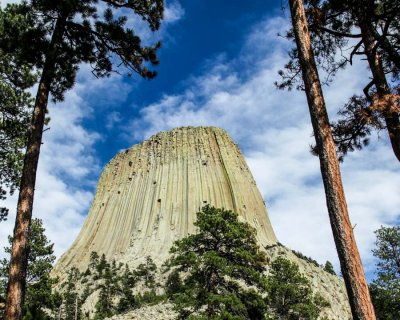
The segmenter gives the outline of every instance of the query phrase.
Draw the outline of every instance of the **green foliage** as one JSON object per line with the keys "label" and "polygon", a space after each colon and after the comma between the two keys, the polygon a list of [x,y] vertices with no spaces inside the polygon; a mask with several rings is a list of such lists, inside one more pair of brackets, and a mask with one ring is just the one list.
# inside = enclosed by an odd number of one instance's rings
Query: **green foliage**
{"label": "green foliage", "polygon": [[330,261],[326,261],[324,268],[324,272],[325,271],[333,275],[337,275],[336,274],[333,267],[332,263]]}
{"label": "green foliage", "polygon": [[[32,104],[34,104],[31,95],[25,90],[34,84],[37,78],[32,71],[31,66],[18,60],[17,54],[7,53],[0,47],[0,200],[4,200],[7,195],[7,190],[12,195],[18,186],[23,162],[23,153],[26,143]],[[11,5],[4,9],[0,9],[0,39],[5,37],[4,30],[6,21],[12,25],[16,33],[28,29],[28,24],[23,14],[13,14],[16,5]],[[5,220],[8,213],[8,208],[1,207],[0,210],[0,221]]]}
{"label": "green foliage", "polygon": [[137,298],[139,306],[142,305],[154,305],[159,303],[165,300],[166,296],[164,295],[158,295],[154,288],[149,291],[146,291],[142,294],[138,294]]}
{"label": "green foliage", "polygon": [[96,304],[96,308],[95,319],[103,319],[111,316],[116,312],[116,307],[113,302],[113,299],[120,290],[120,287],[117,276],[117,271],[115,262],[114,260],[111,264],[107,262],[104,253],[101,258],[99,263],[96,268],[98,273],[102,280],[98,288],[100,289],[99,298],[98,302]]}
{"label": "green foliage", "polygon": [[314,265],[317,267],[320,267],[319,263],[317,261],[310,257],[305,256],[305,255],[300,252],[295,250],[291,250],[297,257]]}
{"label": "green foliage", "polygon": [[91,268],[93,271],[99,263],[99,256],[97,252],[93,251],[92,251],[90,255],[90,260],[88,268],[89,273]]}
{"label": "green foliage", "polygon": [[[45,230],[40,219],[34,219],[31,224],[31,228],[29,232],[29,250],[27,276],[27,287],[25,299],[24,311],[26,318],[33,317],[33,319],[40,319],[44,318],[43,308],[54,309],[56,297],[52,293],[52,286],[56,281],[50,278],[49,274],[56,256],[53,255],[53,246],[44,234]],[[9,264],[9,259],[3,259],[0,263],[0,281],[1,296],[5,297],[6,288]],[[7,247],[4,252],[11,253],[11,247]],[[10,246],[12,242],[11,237],[9,237]]]}
{"label": "green foliage", "polygon": [[154,288],[156,284],[155,281],[155,272],[157,269],[157,267],[153,261],[148,255],[146,259],[145,263],[140,264],[135,271],[134,274],[138,280],[143,280],[146,286],[150,288]]}
{"label": "green foliage", "polygon": [[[373,54],[382,60],[377,64],[381,69],[384,80],[387,84],[385,90],[389,93],[398,94],[398,83],[400,72],[400,43],[399,39],[400,9],[398,2],[389,0],[371,1],[347,0],[305,0],[304,4],[315,58],[318,67],[327,76],[323,80],[323,84],[329,84],[337,73],[342,69],[352,64],[356,56],[361,56],[366,60],[367,51],[364,42],[366,38],[371,39],[374,46]],[[349,152],[361,149],[369,144],[369,136],[374,131],[379,131],[388,127],[385,118],[399,117],[398,107],[388,105],[384,108],[375,106],[373,99],[380,85],[372,81],[370,77],[365,77],[364,89],[360,92],[354,92],[347,102],[338,113],[339,117],[337,122],[332,123],[332,131],[340,160]],[[297,59],[298,55],[297,49],[293,48],[289,54],[290,61],[285,65],[284,70],[279,71],[282,81],[276,84],[279,89],[303,89],[300,66]],[[285,35],[289,40],[294,40],[294,33],[292,28]],[[372,75],[377,74],[377,68],[372,70]],[[363,31],[359,26],[364,25]],[[314,147],[313,152],[318,153]]]}
{"label": "green foliage", "polygon": [[313,295],[309,281],[300,273],[297,265],[284,258],[279,257],[271,263],[270,275],[267,282],[267,288],[269,309],[273,315],[272,319],[286,320],[309,319],[318,319],[320,313],[323,308],[329,306],[328,302],[318,295],[314,296]]}
{"label": "green foliage", "polygon": [[79,298],[78,287],[77,285],[81,277],[81,276],[77,268],[73,268],[68,271],[68,276],[67,281],[65,284],[65,289],[62,294],[62,302],[64,305],[64,312],[65,320],[75,320],[75,315],[77,316],[77,320],[81,318],[82,314],[81,313],[80,307],[82,303],[81,299]]}
{"label": "green foliage", "polygon": [[131,309],[139,308],[140,304],[138,299],[132,292],[132,288],[136,285],[136,281],[133,276],[129,269],[128,265],[126,265],[124,272],[120,279],[121,279],[120,294],[120,299],[116,308],[118,312],[125,312]]}
{"label": "green foliage", "polygon": [[376,243],[376,247],[373,251],[374,256],[378,258],[377,269],[377,277],[370,285],[370,290],[377,317],[378,319],[393,320],[400,318],[400,241],[400,229],[399,225],[394,227],[382,227],[375,232],[377,237]]}
{"label": "green foliage", "polygon": [[167,295],[171,300],[175,300],[175,295],[179,295],[180,293],[184,291],[183,283],[178,270],[174,269],[169,275],[166,282],[165,286],[165,290]]}
{"label": "green foliage", "polygon": [[157,43],[153,46],[142,46],[141,40],[132,29],[125,27],[128,19],[124,14],[132,12],[145,21],[153,32],[158,29],[163,15],[163,0],[129,1],[101,0],[73,1],[31,0],[14,7],[13,14],[10,14],[9,20],[13,21],[15,16],[24,16],[29,28],[15,32],[14,25],[8,21],[4,25],[4,36],[0,41],[0,45],[7,53],[18,54],[19,59],[33,65],[39,70],[46,70],[46,81],[49,81],[51,94],[55,101],[63,100],[65,91],[73,87],[80,63],[88,63],[92,68],[93,74],[98,77],[109,76],[111,72],[119,70],[117,66],[121,66],[127,69],[129,73],[137,73],[143,77],[149,79],[154,77],[155,73],[147,68],[146,64],[154,65],[158,64],[156,53],[161,44]]}
{"label": "green foliage", "polygon": [[[167,291],[179,314],[179,319],[249,319],[250,314],[255,317],[251,319],[264,319],[266,308],[265,304],[258,290],[262,288],[264,283],[262,274],[266,260],[264,255],[259,250],[255,236],[255,230],[245,223],[239,222],[237,214],[229,210],[219,209],[209,206],[205,206],[202,211],[197,213],[197,220],[194,225],[198,228],[198,233],[176,241],[170,251],[172,256],[167,265],[175,269],[170,276]],[[176,279],[178,273],[183,277],[182,284],[175,287],[171,286],[172,279]],[[247,290],[242,284],[254,287]]]}
{"label": "green foliage", "polygon": [[106,259],[104,254],[103,253],[97,265],[96,266],[96,270],[100,277],[103,273],[108,267],[109,269],[109,264]]}
{"label": "green foliage", "polygon": [[[166,296],[157,294],[156,289],[158,285],[155,280],[155,275],[157,268],[155,264],[150,257],[147,257],[144,263],[140,264],[135,270],[131,271],[128,265],[118,264],[113,260],[109,263],[103,253],[100,257],[97,252],[91,252],[89,264],[85,272],[81,273],[75,268],[71,269],[68,274],[68,279],[62,286],[60,294],[61,298],[58,306],[62,305],[61,312],[62,318],[68,320],[74,320],[76,310],[78,310],[78,318],[83,319],[88,316],[82,314],[82,306],[87,299],[93,292],[98,291],[99,295],[95,308],[94,320],[98,320],[113,316],[115,314],[121,313],[138,308],[143,305],[150,304],[155,304],[164,300]],[[141,283],[141,294],[134,294],[134,289]]]}

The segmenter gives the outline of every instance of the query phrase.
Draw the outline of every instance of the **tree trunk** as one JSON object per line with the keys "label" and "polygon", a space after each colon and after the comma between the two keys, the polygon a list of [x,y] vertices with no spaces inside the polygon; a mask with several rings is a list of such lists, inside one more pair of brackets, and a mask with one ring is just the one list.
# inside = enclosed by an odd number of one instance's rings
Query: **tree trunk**
{"label": "tree trunk", "polygon": [[[382,59],[375,46],[374,30],[371,28],[372,24],[367,15],[368,10],[362,6],[363,3],[356,2],[360,5],[357,6],[356,14],[359,26],[361,31],[364,48],[368,63],[372,73],[373,79],[377,92],[379,98],[382,98],[386,95],[391,93],[385,74],[382,63]],[[395,155],[400,162],[400,126],[399,113],[390,110],[390,106],[387,106],[387,110],[384,110],[384,117],[392,148]]]}
{"label": "tree trunk", "polygon": [[24,300],[26,285],[26,277],[28,254],[28,234],[31,223],[34,195],[37,169],[43,132],[44,123],[50,89],[50,85],[53,75],[55,58],[57,53],[57,45],[62,39],[65,23],[68,16],[64,16],[57,20],[48,52],[38,87],[27,146],[24,160],[24,164],[22,172],[13,239],[10,263],[9,276],[7,288],[6,307],[4,315],[4,320],[18,320],[22,319],[22,309]]}
{"label": "tree trunk", "polygon": [[353,317],[356,320],[367,320],[376,319],[371,301],[368,288],[352,228],[349,217],[341,179],[340,170],[330,126],[312,48],[302,0],[290,0],[289,2],[299,57],[311,119],[319,155],[321,171],[324,185],[329,216],[335,242],[348,295]]}
{"label": "tree trunk", "polygon": [[75,309],[74,320],[78,320],[78,294],[76,295],[75,304]]}

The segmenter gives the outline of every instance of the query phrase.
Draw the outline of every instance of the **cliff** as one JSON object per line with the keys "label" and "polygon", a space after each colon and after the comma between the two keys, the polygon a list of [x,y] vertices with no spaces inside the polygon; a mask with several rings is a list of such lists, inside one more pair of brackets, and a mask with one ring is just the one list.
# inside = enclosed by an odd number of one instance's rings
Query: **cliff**
{"label": "cliff", "polygon": [[156,262],[161,263],[167,258],[169,249],[175,240],[195,232],[193,224],[197,212],[206,204],[233,210],[239,214],[242,219],[248,222],[257,229],[257,236],[261,245],[273,244],[277,241],[266,211],[265,204],[240,150],[224,130],[211,127],[184,127],[156,134],[149,139],[119,154],[108,163],[100,179],[90,211],[79,235],[69,250],[61,258],[54,269],[57,274],[74,266],[81,270],[87,268],[91,251],[105,254],[107,259],[134,265],[136,260],[149,255]]}

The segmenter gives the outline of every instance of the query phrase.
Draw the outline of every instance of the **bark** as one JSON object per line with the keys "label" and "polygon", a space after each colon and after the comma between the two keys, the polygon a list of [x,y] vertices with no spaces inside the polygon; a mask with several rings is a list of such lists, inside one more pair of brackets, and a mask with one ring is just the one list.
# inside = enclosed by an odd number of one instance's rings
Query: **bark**
{"label": "bark", "polygon": [[302,0],[289,0],[292,19],[302,72],[309,109],[320,160],[320,166],[324,185],[329,216],[335,242],[348,295],[353,317],[356,320],[367,320],[375,319],[375,314],[371,301],[367,284],[349,217],[341,177],[340,170],[322,91],[314,57]]}
{"label": "bark", "polygon": [[75,301],[75,309],[74,320],[78,320],[78,296],[77,294]]}
{"label": "bark", "polygon": [[[374,83],[377,91],[378,97],[381,98],[388,94],[391,94],[390,88],[387,82],[382,63],[382,59],[378,51],[375,47],[375,42],[374,31],[371,26],[372,24],[367,15],[368,11],[363,8],[362,4],[360,4],[359,9],[356,13],[358,24],[360,28],[366,56],[373,78]],[[399,162],[400,160],[400,125],[399,114],[398,112],[390,111],[390,106],[388,106],[384,113],[384,118],[389,136],[389,137],[393,151]]]}
{"label": "bark", "polygon": [[21,179],[12,247],[10,263],[9,276],[7,288],[6,307],[4,315],[4,320],[18,320],[22,319],[22,308],[24,303],[24,299],[26,286],[26,274],[28,258],[28,233],[31,223],[34,195],[37,169],[43,132],[44,123],[54,66],[54,62],[57,52],[57,44],[61,41],[67,16],[66,15],[57,20],[44,66],[38,88],[31,123],[30,134],[28,139]]}

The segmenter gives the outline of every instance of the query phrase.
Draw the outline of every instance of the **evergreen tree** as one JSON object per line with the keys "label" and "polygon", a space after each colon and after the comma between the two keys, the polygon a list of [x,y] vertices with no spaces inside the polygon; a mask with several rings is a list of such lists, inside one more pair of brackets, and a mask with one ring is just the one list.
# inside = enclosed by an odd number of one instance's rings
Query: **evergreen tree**
{"label": "evergreen tree", "polygon": [[96,270],[99,277],[102,277],[103,273],[107,268],[108,270],[110,266],[105,257],[105,254],[103,253],[100,258],[98,264],[96,266]]}
{"label": "evergreen tree", "polygon": [[145,285],[150,288],[154,288],[156,284],[155,281],[155,272],[157,271],[157,267],[151,257],[147,256],[146,259],[145,263],[143,263],[139,264],[139,265],[134,272],[135,275],[138,280],[140,279],[143,280]]}
{"label": "evergreen tree", "polygon": [[269,301],[269,306],[274,319],[285,320],[307,319],[309,320],[318,319],[323,308],[329,306],[329,303],[318,295],[314,296],[309,281],[300,273],[297,265],[283,258],[280,257],[271,263],[270,275],[268,281],[267,289]]}
{"label": "evergreen tree", "polygon": [[[400,6],[398,1],[380,0],[305,0],[307,18],[310,26],[310,35],[318,66],[324,70],[328,76],[325,82],[329,82],[338,70],[353,63],[354,56],[364,56],[371,71],[371,79],[366,79],[363,94],[355,94],[339,113],[340,117],[339,121],[332,124],[333,132],[338,151],[342,158],[347,152],[362,148],[369,143],[369,136],[372,131],[386,129],[395,155],[400,162],[400,117],[398,83],[400,72],[400,47],[399,38]],[[300,66],[296,61],[298,54],[297,48],[292,50],[290,62],[285,66],[286,72],[280,71],[284,81],[277,87],[301,87]],[[287,37],[293,39],[294,34],[292,30],[287,33]]]}
{"label": "evergreen tree", "polygon": [[333,275],[337,275],[336,274],[333,267],[332,263],[330,261],[326,261],[324,268],[324,272],[325,271]]}
{"label": "evergreen tree", "polygon": [[112,270],[111,265],[107,261],[103,253],[98,266],[102,267],[98,271],[101,278],[101,282],[99,286],[100,289],[98,302],[96,304],[95,320],[100,320],[113,315],[116,310],[114,305],[113,300],[117,293],[121,291],[116,274]]}
{"label": "evergreen tree", "polygon": [[64,314],[65,320],[77,320],[81,319],[82,314],[81,313],[81,304],[82,302],[79,296],[78,289],[77,285],[81,277],[78,269],[74,268],[68,271],[68,277],[66,283],[62,286],[64,287],[62,295],[62,303],[64,307]]}
{"label": "evergreen tree", "polygon": [[97,269],[96,268],[99,263],[99,256],[97,252],[93,251],[92,251],[90,255],[89,269],[93,271]]}
{"label": "evergreen tree", "polygon": [[[173,256],[167,264],[176,270],[183,279],[182,287],[179,292],[175,292],[172,301],[181,319],[264,319],[266,306],[259,292],[256,288],[261,289],[265,283],[262,274],[266,260],[264,255],[259,250],[255,236],[255,230],[245,223],[239,222],[237,214],[231,211],[205,206],[202,211],[197,213],[197,220],[194,225],[198,228],[198,233],[176,241],[170,251]],[[246,289],[243,284],[255,287],[252,289]]]}
{"label": "evergreen tree", "polygon": [[166,282],[165,287],[166,295],[167,295],[169,299],[173,300],[175,299],[175,295],[179,296],[179,295],[184,289],[182,280],[180,276],[180,272],[177,270],[173,270],[169,275]]}
{"label": "evergreen tree", "polygon": [[[52,286],[56,281],[50,278],[49,274],[56,256],[53,255],[53,246],[44,234],[45,230],[40,219],[33,219],[31,227],[29,241],[28,267],[27,272],[27,292],[24,307],[24,316],[28,318],[39,319],[44,317],[43,308],[47,308],[52,309],[54,305],[54,297],[52,294]],[[8,271],[10,263],[8,259],[3,259],[0,263],[0,290],[2,298],[5,300],[5,296],[7,281]],[[7,247],[4,252],[11,254],[11,247]],[[12,242],[11,237],[9,237],[10,246]]]}
{"label": "evergreen tree", "polygon": [[[156,52],[160,45],[158,43],[151,47],[143,47],[139,38],[133,30],[125,27],[128,18],[124,14],[131,12],[145,20],[153,31],[158,29],[163,13],[163,0],[91,0],[85,1],[67,0],[63,1],[43,0],[30,0],[16,7],[15,14],[21,14],[29,21],[32,28],[17,35],[13,28],[8,28],[9,24],[4,24],[4,36],[0,40],[0,47],[5,53],[18,54],[21,60],[34,65],[41,72],[33,113],[22,172],[14,236],[15,241],[13,245],[5,316],[5,320],[16,320],[21,318],[22,304],[24,300],[25,274],[27,259],[27,233],[31,220],[37,169],[49,94],[56,101],[62,100],[65,92],[73,86],[80,63],[89,63],[97,77],[109,76],[111,72],[116,70],[114,66],[122,66],[130,72],[136,73],[149,80],[156,75],[146,67],[146,62],[154,65],[158,63]],[[102,15],[97,12],[103,7],[97,4],[103,4],[105,8]]]}
{"label": "evergreen tree", "polygon": [[303,1],[299,0],[289,0],[293,30],[296,42],[298,57],[298,63],[301,68],[302,76],[310,114],[320,162],[320,167],[324,185],[329,217],[347,291],[352,312],[354,319],[375,319],[374,312],[354,235],[347,208],[343,186],[341,179],[340,169],[330,125],[313,51]]}
{"label": "evergreen tree", "polygon": [[127,264],[124,271],[120,279],[121,280],[120,293],[120,299],[117,307],[117,311],[121,313],[139,307],[139,303],[137,297],[136,298],[132,292],[132,289],[136,283],[135,279],[130,270]]}
{"label": "evergreen tree", "polygon": [[[36,76],[31,71],[31,66],[20,61],[15,54],[6,54],[0,47],[0,200],[5,200],[8,191],[12,195],[18,186],[23,162],[23,150],[26,144],[27,134],[29,126],[29,122],[33,101],[31,95],[25,90],[33,85],[36,80]],[[4,30],[4,24],[6,21],[11,24],[16,34],[26,31],[29,25],[25,20],[23,15],[13,14],[15,5],[11,5],[4,10],[0,8],[0,38],[5,37]],[[0,207],[0,222],[6,219],[8,213],[8,209],[4,207]]]}
{"label": "evergreen tree", "polygon": [[399,225],[394,227],[382,227],[375,232],[377,237],[376,243],[376,247],[373,251],[374,256],[378,258],[377,269],[377,277],[370,285],[370,289],[378,320],[391,320],[400,319],[400,229]]}

